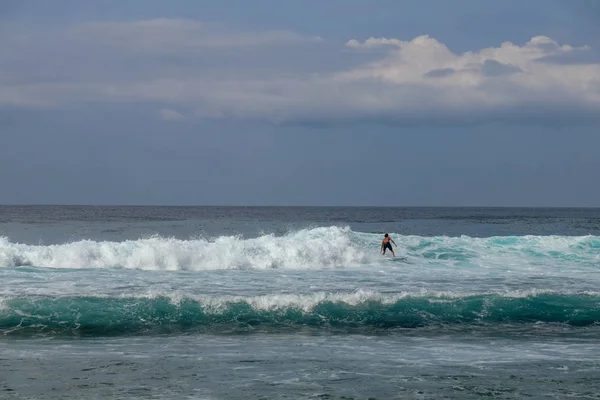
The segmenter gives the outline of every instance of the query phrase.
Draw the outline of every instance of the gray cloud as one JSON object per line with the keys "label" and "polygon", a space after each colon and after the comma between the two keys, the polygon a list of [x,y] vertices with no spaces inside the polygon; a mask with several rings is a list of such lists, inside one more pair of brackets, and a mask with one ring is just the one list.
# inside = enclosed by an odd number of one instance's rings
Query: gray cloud
{"label": "gray cloud", "polygon": [[490,77],[494,77],[513,74],[513,73],[524,72],[520,68],[512,65],[502,63],[498,61],[494,60],[485,60],[482,67],[482,71],[484,75]]}
{"label": "gray cloud", "polygon": [[446,77],[451,75],[455,73],[456,71],[452,68],[444,68],[440,69],[437,69],[431,70],[426,73],[425,74],[426,77],[430,77],[434,78],[439,77]]}
{"label": "gray cloud", "polygon": [[[276,123],[311,121],[341,123],[348,121],[379,119],[427,123],[432,120],[453,121],[460,123],[510,117],[510,113],[518,111],[519,118],[525,115],[538,116],[549,111],[564,118],[581,118],[580,113],[572,113],[573,107],[600,116],[600,98],[595,85],[600,73],[600,63],[573,64],[547,63],[548,58],[566,56],[584,50],[561,44],[541,35],[522,45],[505,43],[500,46],[457,54],[435,39],[421,35],[410,41],[370,38],[363,42],[351,40],[343,48],[314,37],[306,37],[290,32],[236,32],[225,27],[186,20],[159,19],[147,21],[92,23],[71,26],[46,32],[20,26],[10,40],[0,43],[0,68],[6,72],[0,79],[0,104],[21,107],[58,107],[87,102],[123,103],[145,102],[158,104],[158,118],[173,120],[182,118],[181,109],[192,110],[184,115],[191,118],[226,118],[270,121]],[[354,58],[354,51],[364,49],[386,49],[382,52],[362,52]]]}
{"label": "gray cloud", "polygon": [[596,65],[600,64],[600,53],[593,52],[589,51],[577,51],[574,52],[563,54],[552,55],[540,58],[538,62],[543,62],[552,64],[567,65]]}
{"label": "gray cloud", "polygon": [[84,45],[105,46],[112,49],[116,48],[138,53],[163,54],[178,54],[183,52],[188,54],[207,49],[224,49],[295,44],[323,40],[318,37],[305,37],[289,31],[236,32],[216,24],[202,23],[198,21],[182,19],[156,19],[127,22],[95,22],[78,25],[66,29],[63,34],[72,40],[79,41]]}

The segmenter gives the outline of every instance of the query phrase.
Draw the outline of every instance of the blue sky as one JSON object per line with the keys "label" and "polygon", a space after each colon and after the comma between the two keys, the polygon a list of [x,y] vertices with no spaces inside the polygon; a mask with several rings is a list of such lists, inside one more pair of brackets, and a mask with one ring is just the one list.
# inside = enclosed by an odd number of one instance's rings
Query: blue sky
{"label": "blue sky", "polygon": [[521,206],[600,206],[600,156],[600,1],[588,0],[475,1],[463,0],[359,1],[355,0],[305,1],[100,1],[4,1],[0,7],[0,176],[0,204],[135,204]]}

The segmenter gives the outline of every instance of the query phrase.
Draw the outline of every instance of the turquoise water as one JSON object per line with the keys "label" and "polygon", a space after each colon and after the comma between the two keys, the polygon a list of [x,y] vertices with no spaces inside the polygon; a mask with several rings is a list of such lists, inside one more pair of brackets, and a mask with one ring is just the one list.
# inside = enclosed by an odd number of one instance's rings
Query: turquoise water
{"label": "turquoise water", "polygon": [[[143,207],[0,207],[0,396],[11,398],[122,398],[481,398],[588,398],[600,392],[600,210],[554,209],[192,208]],[[397,244],[395,259],[378,253],[383,232],[389,232]]]}
{"label": "turquoise water", "polygon": [[175,301],[169,297],[141,298],[115,298],[48,296],[17,296],[4,300],[0,329],[6,334],[83,335],[116,335],[207,332],[216,334],[224,332],[242,333],[251,331],[284,332],[306,328],[377,333],[388,329],[407,328],[440,327],[447,329],[470,329],[493,328],[500,332],[506,324],[549,323],[562,324],[566,327],[595,326],[600,319],[600,296],[547,293],[514,297],[509,294],[451,296],[446,294],[394,296],[359,292],[347,295],[325,293],[272,297],[264,296],[258,297],[208,298],[204,300],[182,298]]}

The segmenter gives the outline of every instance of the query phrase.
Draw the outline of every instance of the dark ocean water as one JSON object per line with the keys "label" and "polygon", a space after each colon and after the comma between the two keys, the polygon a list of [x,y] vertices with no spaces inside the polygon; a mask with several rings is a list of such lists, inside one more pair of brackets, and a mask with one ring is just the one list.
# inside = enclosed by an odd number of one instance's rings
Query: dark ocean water
{"label": "dark ocean water", "polygon": [[[128,399],[367,398],[469,399],[484,398],[600,398],[600,209],[438,208],[163,207],[0,206],[0,398],[15,399],[45,398],[67,399],[118,398]],[[396,258],[378,253],[383,233],[388,231],[397,244]]]}

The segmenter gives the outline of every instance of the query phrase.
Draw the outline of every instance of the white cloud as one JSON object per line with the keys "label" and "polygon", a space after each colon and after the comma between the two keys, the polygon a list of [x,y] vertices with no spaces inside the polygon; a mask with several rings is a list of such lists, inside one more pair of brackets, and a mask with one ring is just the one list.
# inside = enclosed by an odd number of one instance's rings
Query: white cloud
{"label": "white cloud", "polygon": [[[337,54],[379,48],[378,52],[365,51],[363,55],[372,59],[356,65],[338,66],[336,71],[327,65],[306,70],[295,66],[307,57],[321,57],[317,47],[303,47],[301,59],[297,52],[302,46],[319,44],[319,39],[288,32],[230,32],[223,27],[187,20],[160,19],[147,21],[94,23],[68,27],[50,34],[20,35],[0,53],[0,67],[9,72],[5,77],[18,76],[12,81],[7,78],[0,80],[0,104],[16,106],[59,106],[76,102],[146,102],[164,104],[195,110],[195,117],[261,119],[277,122],[310,120],[343,121],[365,118],[407,120],[414,122],[439,119],[456,121],[517,118],[529,115],[571,118],[600,116],[600,62],[573,63],[547,62],[551,58],[569,57],[574,54],[594,54],[595,49],[562,45],[545,36],[535,37],[521,45],[508,42],[492,47],[461,53],[454,53],[438,40],[427,36],[420,36],[407,41],[391,38],[370,38],[362,42],[354,39],[332,51]],[[38,82],[31,71],[24,67],[26,60],[29,65],[45,65],[45,74],[55,73],[59,79]],[[183,115],[170,108],[164,108],[158,114],[163,119],[181,119]],[[235,64],[224,64],[233,53]],[[43,44],[45,50],[39,54],[38,42]],[[62,40],[44,40],[54,36]],[[57,53],[61,59],[51,58]]]}
{"label": "white cloud", "polygon": [[166,108],[164,108],[159,111],[159,117],[164,120],[169,121],[180,121],[185,119],[184,115],[179,112],[178,111]]}
{"label": "white cloud", "polygon": [[364,81],[371,79],[396,87],[399,93],[409,86],[421,88],[422,94],[429,93],[434,96],[420,96],[410,99],[395,98],[401,105],[403,100],[438,106],[450,110],[462,109],[466,111],[475,109],[514,108],[539,104],[545,107],[552,103],[558,107],[576,103],[600,109],[600,95],[593,87],[600,79],[600,64],[578,65],[551,65],[539,61],[545,57],[590,49],[586,47],[576,49],[567,45],[562,46],[549,38],[542,36],[535,37],[522,46],[507,42],[499,46],[456,55],[435,39],[425,36],[420,36],[410,41],[403,41],[384,39],[369,39],[362,43],[351,41],[346,44],[351,47],[371,47],[383,45],[394,46],[385,57],[367,65],[337,74],[338,78],[349,82]]}

